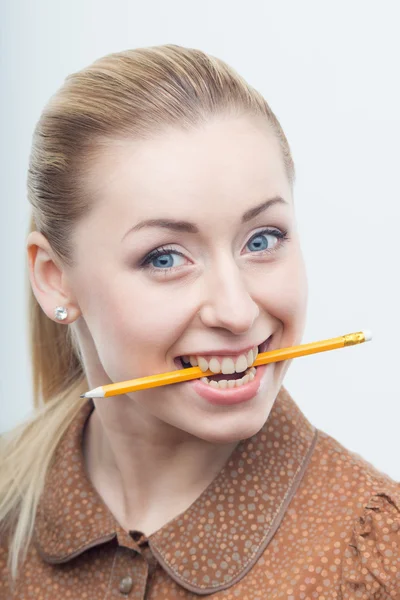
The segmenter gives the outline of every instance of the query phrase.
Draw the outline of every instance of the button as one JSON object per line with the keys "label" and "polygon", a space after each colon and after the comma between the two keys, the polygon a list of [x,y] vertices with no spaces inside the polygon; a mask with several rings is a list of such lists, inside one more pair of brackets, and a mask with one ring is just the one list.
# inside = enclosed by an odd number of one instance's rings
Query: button
{"label": "button", "polygon": [[119,589],[122,594],[128,594],[131,590],[133,586],[133,582],[132,577],[129,576],[122,578],[119,585]]}

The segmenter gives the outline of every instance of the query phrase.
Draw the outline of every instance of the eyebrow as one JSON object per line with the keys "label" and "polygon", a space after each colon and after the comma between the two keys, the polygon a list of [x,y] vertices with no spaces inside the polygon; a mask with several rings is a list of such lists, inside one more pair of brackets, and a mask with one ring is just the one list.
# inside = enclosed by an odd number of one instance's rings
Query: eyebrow
{"label": "eyebrow", "polygon": [[[122,241],[130,233],[138,231],[144,228],[152,227],[168,229],[173,231],[191,233],[199,233],[198,227],[193,223],[187,221],[167,219],[159,218],[161,219],[151,219],[142,221],[128,230],[123,236]],[[245,223],[253,219],[260,214],[276,204],[283,204],[288,205],[288,202],[279,196],[276,196],[248,210],[243,214],[241,222]]]}

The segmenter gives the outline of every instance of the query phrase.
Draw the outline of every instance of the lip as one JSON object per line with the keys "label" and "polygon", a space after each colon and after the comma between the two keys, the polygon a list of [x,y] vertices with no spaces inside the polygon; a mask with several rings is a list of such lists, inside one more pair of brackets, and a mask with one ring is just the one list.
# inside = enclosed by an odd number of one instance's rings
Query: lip
{"label": "lip", "polygon": [[256,367],[256,374],[254,379],[250,382],[238,388],[216,389],[198,379],[187,382],[187,384],[192,386],[193,390],[200,396],[212,404],[217,405],[233,405],[249,401],[256,395],[260,387],[261,381],[268,367],[269,369],[272,363]]}
{"label": "lip", "polygon": [[[175,364],[178,364],[181,356],[200,356],[204,357],[221,356],[234,356],[238,357],[242,354],[246,354],[256,346],[259,347],[264,343],[268,342],[267,348],[272,337],[271,333],[269,337],[265,338],[258,344],[250,345],[242,349],[238,350],[228,349],[230,348],[215,350],[217,351],[197,352],[184,353],[178,356],[174,359]],[[181,368],[180,364],[178,368]]]}

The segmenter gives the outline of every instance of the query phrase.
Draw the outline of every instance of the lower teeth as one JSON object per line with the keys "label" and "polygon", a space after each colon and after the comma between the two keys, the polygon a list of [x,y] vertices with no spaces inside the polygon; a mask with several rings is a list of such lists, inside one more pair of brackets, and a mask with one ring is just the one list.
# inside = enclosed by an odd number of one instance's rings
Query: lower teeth
{"label": "lower teeth", "polygon": [[236,379],[226,380],[222,379],[219,381],[210,380],[208,377],[202,377],[201,380],[202,382],[207,384],[214,388],[219,389],[231,389],[235,387],[240,387],[253,380],[255,376],[256,372],[256,367],[251,367],[245,371],[245,375],[240,379]]}

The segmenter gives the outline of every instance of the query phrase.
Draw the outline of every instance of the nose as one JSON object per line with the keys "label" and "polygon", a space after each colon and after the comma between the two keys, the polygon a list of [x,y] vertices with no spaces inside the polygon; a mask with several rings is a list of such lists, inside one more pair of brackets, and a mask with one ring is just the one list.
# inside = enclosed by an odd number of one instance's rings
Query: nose
{"label": "nose", "polygon": [[208,272],[205,278],[205,299],[200,309],[199,314],[203,324],[209,328],[222,328],[228,330],[237,335],[245,333],[250,330],[259,314],[259,308],[256,302],[252,299],[242,275],[235,262],[226,260],[223,265],[216,266]]}

